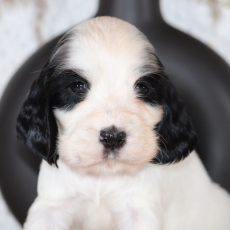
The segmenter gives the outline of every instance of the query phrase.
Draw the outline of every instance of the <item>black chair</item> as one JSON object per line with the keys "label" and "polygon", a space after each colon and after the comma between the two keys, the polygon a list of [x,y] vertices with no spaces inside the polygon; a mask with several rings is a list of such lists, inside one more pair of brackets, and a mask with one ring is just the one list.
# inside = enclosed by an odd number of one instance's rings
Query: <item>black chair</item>
{"label": "black chair", "polygon": [[[217,182],[230,192],[230,169],[229,165],[230,159],[230,121],[230,68],[220,57],[205,45],[193,38],[173,28],[164,22],[161,16],[159,8],[159,1],[155,0],[101,0],[99,8],[98,15],[109,15],[118,17],[130,22],[138,27],[149,39],[153,44],[173,83],[180,95],[184,100],[199,135],[200,142],[197,148],[199,154],[213,180]],[[36,196],[36,186],[40,160],[23,145],[16,137],[15,125],[17,116],[31,84],[38,75],[37,70],[41,69],[46,62],[52,50],[60,37],[57,37],[37,51],[33,56],[29,58],[13,77],[6,89],[0,104],[0,184],[3,195],[9,207],[20,223],[24,222],[29,207]]]}

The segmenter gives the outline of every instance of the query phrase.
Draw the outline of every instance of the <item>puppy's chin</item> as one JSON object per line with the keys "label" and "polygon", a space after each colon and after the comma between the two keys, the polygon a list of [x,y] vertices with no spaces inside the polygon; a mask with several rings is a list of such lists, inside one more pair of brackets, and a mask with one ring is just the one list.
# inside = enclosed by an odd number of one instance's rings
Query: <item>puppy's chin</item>
{"label": "puppy's chin", "polygon": [[78,171],[79,170],[82,172],[93,175],[104,175],[104,176],[108,175],[112,175],[117,174],[117,175],[128,174],[133,174],[138,171],[141,167],[142,165],[129,164],[122,162],[118,160],[112,159],[107,159],[109,160],[105,160],[100,163],[88,166],[89,167],[78,167]]}
{"label": "puppy's chin", "polygon": [[100,159],[96,162],[87,164],[77,164],[69,161],[65,159],[62,159],[65,163],[66,164],[75,171],[77,171],[81,173],[93,175],[98,175],[102,176],[113,175],[134,174],[142,168],[142,166],[146,164],[148,162],[142,162],[140,163],[127,161],[125,160],[117,159],[114,157],[109,156],[109,157]]}

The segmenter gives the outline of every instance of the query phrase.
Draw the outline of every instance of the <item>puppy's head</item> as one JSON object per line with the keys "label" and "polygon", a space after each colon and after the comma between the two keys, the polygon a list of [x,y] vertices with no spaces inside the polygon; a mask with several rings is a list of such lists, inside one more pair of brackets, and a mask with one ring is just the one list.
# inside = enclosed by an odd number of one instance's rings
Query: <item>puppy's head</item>
{"label": "puppy's head", "polygon": [[34,83],[18,117],[17,124],[18,137],[24,141],[35,153],[51,164],[57,164],[58,157],[71,167],[84,170],[91,173],[130,172],[149,162],[161,164],[165,164],[179,161],[187,156],[194,148],[197,142],[197,138],[183,103],[178,97],[173,86],[166,75],[153,47],[142,33],[130,24],[118,19],[107,17],[99,17],[83,23],[71,30],[60,40],[40,76]]}

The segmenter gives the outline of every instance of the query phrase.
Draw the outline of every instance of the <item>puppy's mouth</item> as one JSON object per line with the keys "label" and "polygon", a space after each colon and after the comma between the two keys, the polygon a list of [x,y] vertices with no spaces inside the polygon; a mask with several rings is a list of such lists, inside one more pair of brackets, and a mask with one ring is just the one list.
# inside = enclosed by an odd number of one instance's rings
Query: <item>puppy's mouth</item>
{"label": "puppy's mouth", "polygon": [[103,160],[112,160],[119,159],[119,150],[115,149],[107,149],[105,148],[103,152]]}

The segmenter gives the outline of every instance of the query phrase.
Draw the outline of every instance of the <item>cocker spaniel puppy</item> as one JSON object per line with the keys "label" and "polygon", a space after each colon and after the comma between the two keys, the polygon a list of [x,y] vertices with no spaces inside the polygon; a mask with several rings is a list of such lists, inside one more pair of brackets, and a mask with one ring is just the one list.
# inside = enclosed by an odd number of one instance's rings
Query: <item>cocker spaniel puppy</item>
{"label": "cocker spaniel puppy", "polygon": [[34,83],[18,117],[17,124],[18,137],[24,141],[32,151],[43,159],[40,170],[38,182],[38,195],[31,207],[23,229],[29,230],[155,230],[230,230],[230,199],[227,193],[216,185],[212,183],[194,149],[197,143],[197,137],[183,103],[178,97],[159,60],[153,47],[145,36],[136,28],[128,23],[118,19],[109,17],[98,17],[85,22],[72,29],[60,40],[40,76]]}

